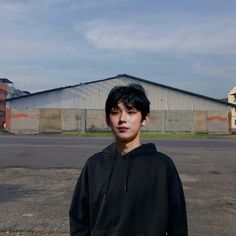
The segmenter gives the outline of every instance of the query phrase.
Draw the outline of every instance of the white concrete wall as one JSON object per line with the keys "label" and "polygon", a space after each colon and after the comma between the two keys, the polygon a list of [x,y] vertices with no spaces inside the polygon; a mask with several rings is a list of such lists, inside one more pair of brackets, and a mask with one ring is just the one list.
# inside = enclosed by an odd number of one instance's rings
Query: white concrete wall
{"label": "white concrete wall", "polygon": [[[231,127],[233,131],[236,131],[236,108],[232,108],[231,111]],[[236,104],[236,85],[228,94],[228,102],[231,103]]]}
{"label": "white concrete wall", "polygon": [[[108,131],[111,129],[106,125],[105,118],[105,114],[104,110],[93,109],[89,110],[79,109],[69,109],[41,108],[39,109],[14,109],[10,110],[10,124],[9,131],[12,133],[32,133],[55,132],[71,131],[82,132],[93,132]],[[144,127],[143,131],[154,132],[180,132],[223,133],[229,133],[229,126],[228,113],[218,111],[210,112],[202,111],[203,114],[197,114],[200,112],[186,111],[151,111],[150,123]]]}

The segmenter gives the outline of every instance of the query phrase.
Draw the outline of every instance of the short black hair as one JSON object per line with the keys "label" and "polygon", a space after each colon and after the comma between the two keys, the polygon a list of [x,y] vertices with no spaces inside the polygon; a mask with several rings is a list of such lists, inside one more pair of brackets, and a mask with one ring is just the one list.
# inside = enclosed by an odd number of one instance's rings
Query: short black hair
{"label": "short black hair", "polygon": [[112,109],[117,107],[118,103],[122,101],[126,107],[130,107],[131,106],[140,111],[142,116],[142,121],[150,112],[150,102],[147,97],[144,89],[141,85],[137,84],[131,84],[127,86],[116,86],[112,88],[107,98],[105,106],[106,118],[108,119]]}

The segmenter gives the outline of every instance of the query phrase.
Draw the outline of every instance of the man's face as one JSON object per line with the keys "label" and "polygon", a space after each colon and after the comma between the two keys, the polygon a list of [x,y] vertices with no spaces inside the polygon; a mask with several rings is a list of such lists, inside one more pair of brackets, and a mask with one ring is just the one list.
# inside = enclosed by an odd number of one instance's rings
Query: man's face
{"label": "man's face", "polygon": [[140,140],[139,139],[139,135],[141,127],[141,126],[146,124],[147,117],[143,120],[142,121],[142,116],[140,111],[139,111],[133,107],[126,107],[123,102],[119,102],[117,106],[117,108],[113,108],[110,113],[107,122],[108,125],[111,129],[115,136],[117,140],[117,141],[128,142],[133,141],[136,139]]}

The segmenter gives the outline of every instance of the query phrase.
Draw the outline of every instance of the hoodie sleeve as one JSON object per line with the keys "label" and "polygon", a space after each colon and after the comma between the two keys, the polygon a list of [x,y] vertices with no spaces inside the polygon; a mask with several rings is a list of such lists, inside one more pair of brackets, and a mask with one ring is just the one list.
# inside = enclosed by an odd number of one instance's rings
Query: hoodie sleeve
{"label": "hoodie sleeve", "polygon": [[188,234],[187,221],[187,217],[185,199],[182,184],[174,163],[171,161],[169,170],[168,189],[169,193],[168,197],[169,205],[169,211],[168,232],[168,236],[187,236]]}
{"label": "hoodie sleeve", "polygon": [[89,200],[88,179],[88,175],[86,166],[85,166],[81,173],[81,174],[77,182],[74,192],[71,204],[69,213],[70,233],[71,236],[90,236],[90,227],[89,206]]}

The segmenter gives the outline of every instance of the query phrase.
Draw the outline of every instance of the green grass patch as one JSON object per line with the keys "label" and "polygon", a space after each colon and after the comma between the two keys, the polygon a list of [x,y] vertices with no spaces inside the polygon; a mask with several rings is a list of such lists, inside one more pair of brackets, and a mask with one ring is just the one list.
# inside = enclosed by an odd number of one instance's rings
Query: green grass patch
{"label": "green grass patch", "polygon": [[[230,139],[235,139],[236,141],[236,135],[226,134],[205,134],[185,133],[169,133],[149,132],[141,132],[141,137],[144,138],[168,138],[187,139],[197,139],[202,138],[202,139],[206,138],[219,139],[223,138]],[[65,132],[60,134],[63,136],[73,136],[92,137],[111,137],[114,135],[110,132],[85,132],[87,133],[79,132]]]}
{"label": "green grass patch", "polygon": [[142,137],[153,138],[157,137],[158,138],[177,138],[179,139],[184,138],[182,139],[189,138],[207,138],[218,139],[223,138],[227,138],[236,139],[236,135],[226,134],[216,134],[208,133],[210,134],[201,133],[203,134],[189,133],[160,133],[156,132],[156,133],[143,132],[141,135]]}
{"label": "green grass patch", "polygon": [[63,136],[75,136],[90,137],[111,137],[112,135],[112,133],[110,132],[64,132],[60,134]]}

